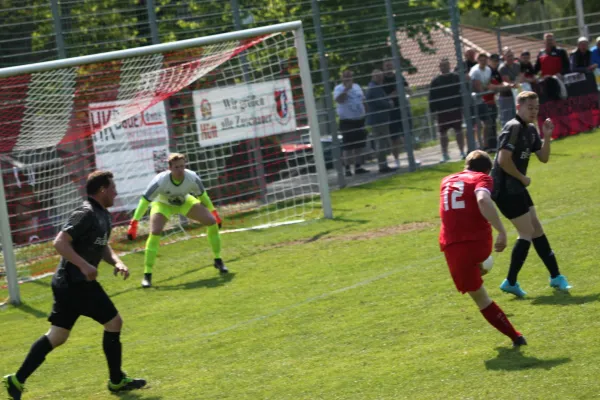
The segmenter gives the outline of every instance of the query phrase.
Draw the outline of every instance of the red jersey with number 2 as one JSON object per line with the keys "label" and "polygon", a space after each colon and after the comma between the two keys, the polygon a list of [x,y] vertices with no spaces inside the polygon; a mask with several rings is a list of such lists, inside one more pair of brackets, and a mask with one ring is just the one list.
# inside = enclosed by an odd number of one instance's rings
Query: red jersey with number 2
{"label": "red jersey with number 2", "polygon": [[493,181],[491,177],[484,173],[465,170],[465,171],[445,177],[441,182],[440,195],[440,205],[441,227],[439,239],[441,250],[453,243],[473,241],[492,241],[492,229],[490,224],[481,213],[477,203],[476,192],[482,189],[491,193],[493,188]]}

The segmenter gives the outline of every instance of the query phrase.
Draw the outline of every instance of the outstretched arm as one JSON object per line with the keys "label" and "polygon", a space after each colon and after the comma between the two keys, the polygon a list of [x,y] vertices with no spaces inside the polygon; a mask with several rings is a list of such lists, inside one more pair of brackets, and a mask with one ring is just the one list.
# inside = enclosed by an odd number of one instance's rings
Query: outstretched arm
{"label": "outstretched arm", "polygon": [[204,191],[198,198],[200,201],[208,210],[212,212],[215,211],[215,208],[211,200],[208,195],[207,191]]}
{"label": "outstretched arm", "polygon": [[115,276],[120,273],[126,280],[129,275],[128,267],[124,264],[118,256],[113,250],[109,244],[104,249],[102,256],[103,260],[114,267],[114,272],[113,272]]}
{"label": "outstretched arm", "polygon": [[552,138],[552,134],[554,130],[554,125],[551,119],[547,118],[545,121],[542,128],[544,136],[543,144],[542,144],[540,149],[535,152],[539,160],[543,163],[548,163],[550,156],[550,145]]}
{"label": "outstretched arm", "polygon": [[489,191],[485,190],[476,191],[477,204],[481,213],[490,223],[498,233],[495,245],[495,249],[499,252],[503,251],[506,246],[507,240],[506,235],[506,231],[492,200]]}
{"label": "outstretched arm", "polygon": [[201,204],[205,206],[212,214],[215,218],[217,224],[220,229],[222,226],[222,221],[210,198],[209,197],[207,192],[206,190],[197,198],[200,200]]}
{"label": "outstretched arm", "polygon": [[143,196],[142,196],[135,211],[133,216],[133,220],[137,221],[141,220],[144,216],[150,204],[150,201],[148,200]]}

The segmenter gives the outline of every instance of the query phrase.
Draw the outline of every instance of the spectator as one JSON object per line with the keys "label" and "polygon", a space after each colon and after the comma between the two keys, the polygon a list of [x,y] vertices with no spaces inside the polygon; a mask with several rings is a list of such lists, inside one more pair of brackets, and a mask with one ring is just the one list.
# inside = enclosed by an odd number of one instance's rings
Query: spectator
{"label": "spectator", "polygon": [[533,65],[531,62],[531,56],[529,51],[522,51],[519,62],[520,64],[522,76],[522,81],[530,83],[536,82],[535,74],[535,70]]}
{"label": "spectator", "polygon": [[390,149],[389,124],[390,111],[393,105],[393,101],[387,96],[383,88],[384,77],[382,70],[376,69],[372,71],[372,78],[369,84],[366,97],[369,111],[367,118],[367,124],[371,127],[375,141],[379,170],[382,173],[386,173],[396,171],[387,165],[387,151]]}
{"label": "spectator", "polygon": [[600,36],[596,38],[596,46],[594,46],[591,50],[592,55],[591,56],[591,63],[593,64],[600,65]]}
{"label": "spectator", "polygon": [[507,83],[512,86],[501,89],[499,93],[498,103],[500,114],[500,122],[502,127],[510,120],[513,118],[516,113],[516,101],[514,97],[512,89],[520,83],[521,79],[521,66],[514,56],[514,54],[510,48],[506,47],[503,49],[504,57],[504,61],[499,68],[499,72],[503,82]]}
{"label": "spectator", "polygon": [[[346,176],[352,176],[351,166],[361,154],[366,142],[367,134],[365,127],[365,108],[364,103],[365,97],[363,92],[359,85],[353,82],[353,72],[347,68],[342,74],[342,83],[338,84],[334,89],[334,98],[337,103],[337,111],[339,118],[339,130],[343,137],[344,157],[346,172]],[[369,173],[358,164],[355,164],[355,174]]]}
{"label": "spectator", "polygon": [[576,50],[571,53],[570,58],[570,66],[572,72],[585,73],[594,71],[598,66],[598,64],[592,64],[591,60],[592,54],[589,48],[589,40],[585,37],[580,37],[578,40],[578,46]]}
{"label": "spectator", "polygon": [[486,144],[485,150],[489,152],[495,152],[497,145],[496,141],[497,139],[497,128],[498,108],[495,99],[495,92],[501,92],[507,90],[511,91],[514,86],[515,85],[504,82],[499,72],[500,56],[497,54],[492,54],[489,58],[489,66],[492,71],[490,81],[486,90],[494,92],[494,93],[489,93],[483,96],[484,101],[487,105],[490,123],[488,130],[488,138]]}
{"label": "spectator", "polygon": [[545,49],[541,50],[538,56],[534,69],[536,73],[541,73],[541,77],[553,76],[557,75],[558,79],[563,77],[561,76],[570,72],[570,61],[567,52],[563,49],[556,46],[554,35],[551,33],[547,33],[544,35]]}
{"label": "spectator", "polygon": [[[402,143],[401,140],[402,134],[404,133],[402,120],[403,116],[396,88],[396,77],[394,65],[392,60],[387,60],[383,62],[384,80],[384,84],[383,88],[386,94],[390,97],[393,102],[393,106],[390,112],[390,118],[389,129],[392,142],[392,153],[396,163],[396,168],[400,167],[399,155]],[[403,77],[401,82],[406,89],[406,94],[410,94],[407,82]],[[412,124],[410,112],[409,108],[405,117],[408,118],[409,125],[409,129],[411,129],[410,125]]]}
{"label": "spectator", "polygon": [[[472,68],[478,63],[476,58],[476,54],[475,50],[471,49],[467,49],[464,54],[465,56],[465,60],[463,61],[463,65],[465,73],[469,76],[469,73]],[[454,72],[458,72],[458,64],[455,68]]]}
{"label": "spectator", "polygon": [[[473,67],[472,68],[469,73],[474,92],[477,93],[475,103],[479,120],[478,122],[477,137],[480,149],[481,148],[487,147],[488,134],[486,132],[490,128],[491,121],[486,101],[489,101],[489,95],[483,95],[488,89],[492,74],[492,70],[488,65],[488,56],[484,53],[480,53],[478,56],[478,64]],[[494,96],[492,93],[492,101]]]}
{"label": "spectator", "polygon": [[438,127],[440,132],[440,143],[442,151],[442,162],[446,162],[450,160],[448,152],[448,146],[449,142],[448,133],[450,129],[454,130],[462,159],[466,158],[464,150],[464,138],[462,130],[462,97],[459,90],[460,84],[460,79],[458,75],[450,71],[450,64],[449,59],[445,58],[441,60],[439,67],[441,74],[434,78],[430,84],[429,99],[429,104],[431,112],[437,116]]}
{"label": "spectator", "polygon": [[521,53],[520,60],[521,72],[522,76],[521,87],[523,91],[532,91],[539,92],[535,70],[533,65],[531,62],[531,56],[529,51],[526,50]]}

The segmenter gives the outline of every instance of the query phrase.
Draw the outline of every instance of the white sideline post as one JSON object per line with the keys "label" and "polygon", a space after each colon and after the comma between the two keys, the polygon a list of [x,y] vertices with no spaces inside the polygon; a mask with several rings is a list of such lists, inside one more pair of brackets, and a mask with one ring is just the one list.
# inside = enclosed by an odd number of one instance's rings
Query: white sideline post
{"label": "white sideline post", "polygon": [[0,234],[2,238],[2,250],[4,258],[4,264],[9,292],[9,296],[10,302],[14,305],[20,305],[20,293],[17,276],[16,263],[13,246],[7,207],[2,172],[0,167]]}
{"label": "white sideline post", "polygon": [[304,95],[304,99],[310,127],[310,132],[317,173],[319,187],[322,206],[325,218],[332,219],[333,215],[327,173],[321,141],[320,129],[313,89],[312,81],[302,24],[294,30],[298,60],[300,69],[300,73]]}

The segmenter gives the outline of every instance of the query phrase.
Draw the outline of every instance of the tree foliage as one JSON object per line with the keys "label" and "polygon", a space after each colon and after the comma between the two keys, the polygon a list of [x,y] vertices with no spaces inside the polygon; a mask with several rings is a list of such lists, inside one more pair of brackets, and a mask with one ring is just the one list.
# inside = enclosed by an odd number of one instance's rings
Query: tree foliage
{"label": "tree foliage", "polygon": [[[341,69],[352,66],[359,81],[367,80],[371,69],[381,66],[381,61],[391,56],[388,25],[384,1],[344,0],[320,0],[321,25],[332,79],[336,79]],[[145,0],[78,0],[60,3],[61,24],[69,57],[134,47],[151,43],[150,27]],[[40,61],[30,54],[45,51],[45,59],[57,57],[51,8],[46,0],[0,0],[4,28],[0,39],[21,38],[15,51],[11,52],[11,47],[2,45],[3,59],[14,65]],[[154,0],[160,42],[179,40],[234,30],[232,3],[225,0]],[[311,2],[303,0],[239,0],[241,17],[244,22],[243,28],[299,19],[304,22],[306,40],[313,71],[320,71]],[[423,53],[436,53],[430,33],[440,27],[440,23],[447,26],[450,19],[447,0],[416,0],[404,1],[392,0],[394,20],[398,30],[405,32],[408,37],[417,41]],[[462,12],[476,10],[486,18],[512,18],[516,12],[514,0],[460,0],[459,7]],[[416,72],[409,56],[401,60],[404,69],[410,73]],[[526,0],[516,0],[523,4]]]}

